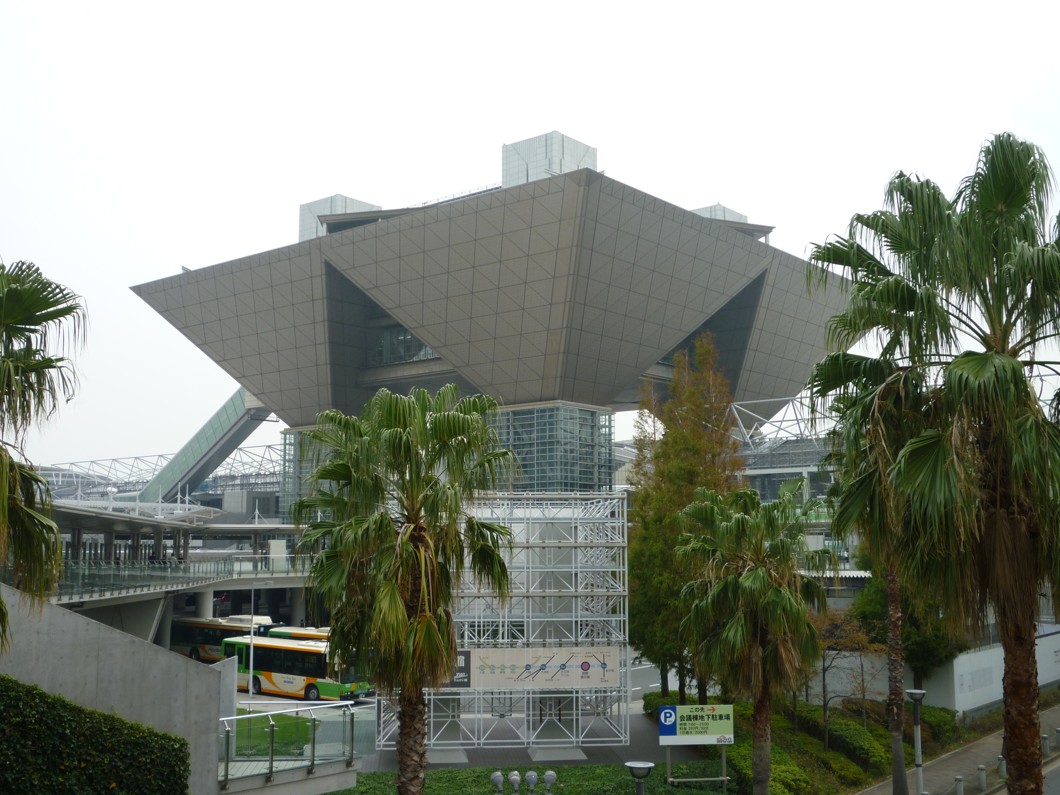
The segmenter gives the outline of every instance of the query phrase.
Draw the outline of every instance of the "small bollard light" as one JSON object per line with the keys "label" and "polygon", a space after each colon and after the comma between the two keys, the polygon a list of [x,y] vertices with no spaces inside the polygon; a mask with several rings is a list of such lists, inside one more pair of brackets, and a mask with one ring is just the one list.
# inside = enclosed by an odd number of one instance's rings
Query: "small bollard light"
{"label": "small bollard light", "polygon": [[977,765],[977,781],[979,790],[983,793],[986,789],[986,769],[985,765]]}
{"label": "small bollard light", "polygon": [[543,775],[542,779],[546,788],[546,792],[551,793],[553,784],[557,781],[557,774],[551,770],[547,770]]}
{"label": "small bollard light", "polygon": [[508,780],[512,787],[514,792],[518,794],[521,781],[520,775],[517,771],[513,771],[508,775]]}
{"label": "small bollard light", "polygon": [[525,780],[529,793],[534,793],[539,778],[537,773],[534,771],[528,771],[525,776]]}
{"label": "small bollard light", "polygon": [[964,795],[964,791],[963,776],[955,776],[955,789],[956,795]]}
{"label": "small bollard light", "polygon": [[1005,779],[1007,778],[1007,763],[1004,756],[998,756],[997,770],[1000,778]]}
{"label": "small bollard light", "polygon": [[644,779],[648,777],[654,767],[654,763],[639,761],[628,761],[625,765],[635,780],[636,792],[637,795],[644,795],[645,791]]}
{"label": "small bollard light", "polygon": [[1043,758],[1047,758],[1050,754],[1050,739],[1048,734],[1042,734],[1041,737],[1041,750]]}
{"label": "small bollard light", "polygon": [[503,774],[499,771],[495,771],[490,777],[491,783],[495,786],[498,793],[502,793],[504,780]]}

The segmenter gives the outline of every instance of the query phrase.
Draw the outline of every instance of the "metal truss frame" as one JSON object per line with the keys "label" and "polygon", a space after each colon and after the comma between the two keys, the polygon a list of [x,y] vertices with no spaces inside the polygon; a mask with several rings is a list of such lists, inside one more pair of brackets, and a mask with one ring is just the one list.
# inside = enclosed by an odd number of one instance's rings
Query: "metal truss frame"
{"label": "metal truss frame", "polygon": [[[428,748],[485,747],[507,748],[537,746],[561,747],[603,745],[626,745],[629,741],[629,701],[625,691],[586,689],[561,691],[436,691],[428,697],[428,729],[427,744]],[[377,748],[395,748],[399,729],[396,705],[380,698]]]}
{"label": "metal truss frame", "polygon": [[[476,516],[503,524],[512,530],[512,544],[507,556],[511,596],[505,605],[465,576],[455,615],[460,649],[517,648],[559,650],[563,648],[603,646],[618,648],[620,675],[616,687],[498,690],[470,688],[436,690],[428,694],[428,747],[502,747],[594,745],[623,745],[629,742],[627,535],[626,497],[623,493],[549,494],[521,493],[495,496],[472,509]],[[393,748],[397,740],[397,707],[380,698],[377,747]]]}
{"label": "metal truss frame", "polygon": [[[141,491],[170,461],[174,454],[157,455],[65,463],[41,468],[41,474],[48,479],[53,496],[60,499],[75,500],[106,498],[112,488],[116,494],[127,494]],[[283,466],[281,445],[263,445],[236,449],[207,480],[213,491],[240,490],[280,490]]]}

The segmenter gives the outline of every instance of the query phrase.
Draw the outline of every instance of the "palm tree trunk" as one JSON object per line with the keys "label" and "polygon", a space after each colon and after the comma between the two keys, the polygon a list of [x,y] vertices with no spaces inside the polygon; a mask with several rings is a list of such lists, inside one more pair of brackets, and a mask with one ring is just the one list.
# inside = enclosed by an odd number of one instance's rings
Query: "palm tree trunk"
{"label": "palm tree trunk", "polygon": [[697,673],[695,677],[699,704],[704,705],[708,704],[708,684],[707,677]]}
{"label": "palm tree trunk", "polygon": [[668,679],[669,666],[666,662],[659,665],[660,677],[660,694],[664,697],[670,696],[669,677]]}
{"label": "palm tree trunk", "polygon": [[908,784],[904,756],[903,732],[904,728],[904,648],[902,642],[902,617],[900,586],[897,568],[892,561],[887,568],[887,641],[888,693],[886,707],[887,725],[891,738],[892,772],[892,795],[908,795]]}
{"label": "palm tree trunk", "polygon": [[424,790],[424,769],[427,761],[425,744],[426,732],[426,704],[423,689],[417,688],[408,690],[402,690],[399,695],[399,732],[397,744],[397,757],[398,767],[397,790],[398,795],[421,795]]}
{"label": "palm tree trunk", "polygon": [[768,795],[771,770],[771,694],[768,680],[764,680],[760,694],[755,701],[753,709],[752,740],[752,795]]}
{"label": "palm tree trunk", "polygon": [[1004,610],[998,607],[997,624],[1004,656],[1003,694],[1004,698],[1003,720],[1008,771],[1008,792],[1014,795],[1039,795],[1043,792],[1042,758],[1039,715],[1036,709],[1026,707],[1038,704],[1038,683],[1035,651],[1036,637],[1033,609],[1022,611],[1020,616],[1012,615],[1017,610]]}
{"label": "palm tree trunk", "polygon": [[829,704],[827,682],[827,672],[828,668],[827,659],[827,651],[822,658],[821,674],[822,704],[822,721],[824,733],[823,742],[824,751],[829,752]]}

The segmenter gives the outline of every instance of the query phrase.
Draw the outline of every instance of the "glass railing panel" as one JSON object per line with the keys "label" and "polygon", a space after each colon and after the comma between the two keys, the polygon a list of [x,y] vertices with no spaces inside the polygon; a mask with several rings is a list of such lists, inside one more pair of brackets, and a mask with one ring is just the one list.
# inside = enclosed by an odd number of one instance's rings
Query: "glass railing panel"
{"label": "glass railing panel", "polygon": [[375,752],[376,738],[376,710],[373,702],[359,704],[312,702],[305,705],[263,712],[240,710],[240,714],[220,720],[218,726],[218,780],[223,787],[233,779],[265,775],[268,779],[279,770],[305,769],[312,771],[316,765],[344,761],[348,767],[357,767],[361,757]]}

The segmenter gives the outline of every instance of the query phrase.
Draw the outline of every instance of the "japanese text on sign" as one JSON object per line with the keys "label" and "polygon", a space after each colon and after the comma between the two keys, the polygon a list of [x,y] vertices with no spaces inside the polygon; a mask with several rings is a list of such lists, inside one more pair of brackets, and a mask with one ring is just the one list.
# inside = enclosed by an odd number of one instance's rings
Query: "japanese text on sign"
{"label": "japanese text on sign", "polygon": [[680,745],[703,744],[726,745],[734,742],[732,705],[685,705],[683,706],[663,706],[659,708],[660,745]]}

